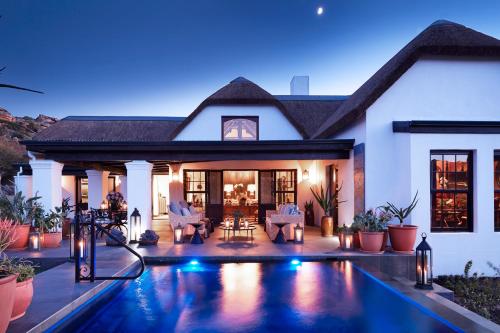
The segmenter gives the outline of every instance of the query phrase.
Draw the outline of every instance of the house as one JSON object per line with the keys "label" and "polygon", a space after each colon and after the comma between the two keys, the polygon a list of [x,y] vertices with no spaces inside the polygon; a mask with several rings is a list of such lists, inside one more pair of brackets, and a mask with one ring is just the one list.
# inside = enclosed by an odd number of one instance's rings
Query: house
{"label": "house", "polygon": [[[487,261],[498,263],[500,248],[500,75],[500,41],[461,25],[446,21],[437,21],[422,32],[393,57],[351,96],[309,96],[308,77],[293,77],[290,96],[273,95],[245,78],[237,78],[207,98],[186,118],[158,117],[67,117],[24,143],[34,157],[30,162],[33,175],[19,175],[16,180],[19,188],[30,193],[39,192],[46,207],[58,206],[63,196],[70,195],[73,201],[82,201],[82,191],[88,194],[88,206],[97,207],[111,188],[119,190],[126,195],[129,210],[136,208],[140,211],[144,227],[150,227],[153,215],[164,213],[165,202],[186,198],[210,217],[221,220],[229,204],[239,200],[243,191],[248,205],[255,207],[256,218],[262,221],[266,210],[286,202],[297,203],[300,207],[311,198],[310,186],[319,185],[341,188],[340,199],[347,201],[338,207],[338,224],[351,224],[353,214],[391,202],[404,207],[418,190],[419,202],[409,221],[427,234],[435,253],[434,264],[436,273],[460,273],[467,260],[472,259],[478,269],[487,271]],[[65,168],[80,168],[82,174],[74,176]],[[317,224],[322,213],[316,206]]]}

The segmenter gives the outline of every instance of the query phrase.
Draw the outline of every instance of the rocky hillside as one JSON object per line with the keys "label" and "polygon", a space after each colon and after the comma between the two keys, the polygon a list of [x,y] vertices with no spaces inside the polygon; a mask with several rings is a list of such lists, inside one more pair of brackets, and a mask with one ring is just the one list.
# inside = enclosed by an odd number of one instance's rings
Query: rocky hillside
{"label": "rocky hillside", "polygon": [[14,117],[6,110],[0,108],[0,177],[5,176],[11,176],[15,174],[17,170],[12,167],[12,163],[25,162],[28,160],[25,148],[18,141],[29,139],[38,132],[48,127],[57,121],[58,119],[43,115],[40,115],[34,119],[30,117]]}

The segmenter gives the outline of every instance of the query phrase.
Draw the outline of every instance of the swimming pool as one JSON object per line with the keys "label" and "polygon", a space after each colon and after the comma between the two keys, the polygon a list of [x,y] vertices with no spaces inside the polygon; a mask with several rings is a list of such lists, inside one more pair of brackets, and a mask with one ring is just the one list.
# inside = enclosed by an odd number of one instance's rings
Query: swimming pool
{"label": "swimming pool", "polygon": [[460,331],[442,319],[371,277],[348,262],[295,262],[258,263],[235,263],[217,264],[193,262],[184,264],[165,266],[151,266],[139,279],[125,283],[111,300],[78,318],[77,332],[271,332],[279,331],[334,332],[452,332]]}

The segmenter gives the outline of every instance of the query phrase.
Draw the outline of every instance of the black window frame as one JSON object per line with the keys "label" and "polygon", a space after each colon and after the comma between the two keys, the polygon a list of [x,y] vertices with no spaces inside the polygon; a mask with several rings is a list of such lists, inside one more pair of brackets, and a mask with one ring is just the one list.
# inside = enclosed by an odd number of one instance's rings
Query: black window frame
{"label": "black window frame", "polygon": [[[500,150],[495,150],[494,153],[494,166],[493,164],[494,170],[493,169],[494,175],[494,185],[493,183],[494,190],[493,197],[494,202],[493,213],[494,232],[500,232],[500,172],[496,172],[495,165],[497,161],[500,165]],[[498,188],[495,187],[497,181],[499,184]],[[497,201],[496,197],[498,196],[499,197],[498,201],[498,206],[495,205],[497,205]]]}
{"label": "black window frame", "polygon": [[[474,212],[473,208],[474,192],[474,176],[473,161],[474,155],[472,150],[431,150],[429,155],[430,171],[430,214],[431,212],[430,226],[431,232],[473,232],[474,228]],[[467,155],[467,189],[437,189],[434,185],[434,174],[432,164],[432,155],[455,155],[455,162],[456,160],[456,155]],[[467,226],[462,228],[459,227],[449,228],[444,227],[442,219],[441,220],[441,227],[434,227],[434,211],[435,195],[438,193],[451,193],[455,194],[460,193],[465,193],[467,196]],[[456,208],[454,208],[455,212]]]}
{"label": "black window frame", "polygon": [[[259,141],[259,116],[221,116],[221,141]],[[226,140],[224,134],[224,126],[225,122],[229,121],[234,119],[246,119],[252,121],[256,123],[256,136],[255,140],[245,140],[241,139],[235,140]]]}
{"label": "black window frame", "polygon": [[[298,185],[297,178],[297,169],[273,169],[273,186],[272,195],[274,196],[276,207],[282,204],[286,204],[286,202],[282,202],[282,199],[286,197],[287,194],[294,194],[294,200],[293,204],[297,205],[297,189]],[[294,189],[292,190],[282,190],[278,189],[278,181],[277,177],[278,173],[283,173],[283,172],[287,173],[293,177],[292,180],[286,180],[293,185]]]}
{"label": "black window frame", "polygon": [[[185,201],[194,205],[194,202],[192,202],[188,201],[188,194],[198,194],[202,195],[203,193],[204,200],[201,207],[202,207],[204,211],[206,208],[208,197],[209,192],[208,183],[209,183],[207,179],[208,175],[208,170],[202,169],[184,169],[183,172],[183,185],[184,199]],[[202,172],[204,175],[204,190],[189,190],[189,183],[187,175],[193,172],[197,172],[201,174]],[[193,206],[196,207],[200,207],[198,206]]]}

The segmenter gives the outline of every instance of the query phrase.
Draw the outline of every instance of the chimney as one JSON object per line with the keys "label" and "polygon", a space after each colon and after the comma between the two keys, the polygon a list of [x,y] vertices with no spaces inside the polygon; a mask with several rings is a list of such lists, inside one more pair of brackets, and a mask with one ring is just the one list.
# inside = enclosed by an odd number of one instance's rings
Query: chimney
{"label": "chimney", "polygon": [[309,95],[309,76],[293,76],[293,77],[290,83],[290,94],[293,95]]}

